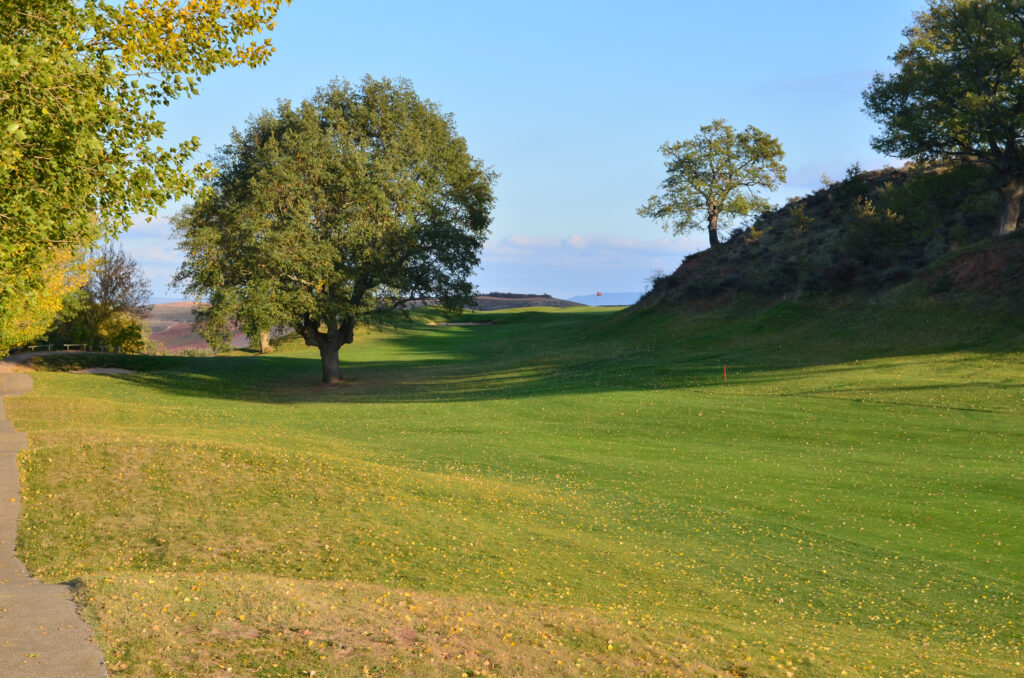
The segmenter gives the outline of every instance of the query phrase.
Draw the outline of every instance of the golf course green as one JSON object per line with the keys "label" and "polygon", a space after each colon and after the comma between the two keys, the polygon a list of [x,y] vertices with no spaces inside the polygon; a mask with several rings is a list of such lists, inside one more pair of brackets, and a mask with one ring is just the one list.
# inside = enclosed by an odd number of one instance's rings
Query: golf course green
{"label": "golf course green", "polygon": [[[471,314],[467,326],[430,325],[440,314],[419,310],[393,328],[362,330],[341,355],[342,385],[321,387],[318,352],[287,341],[269,356],[240,353],[217,357],[79,356],[42,361],[31,394],[8,401],[8,414],[32,445],[21,457],[23,504],[18,553],[35,576],[70,583],[115,675],[518,676],[1002,676],[1024,675],[1024,329],[1018,312],[925,300],[871,304],[781,303],[768,308],[677,313],[635,309],[535,309]],[[103,364],[133,371],[116,374],[72,374],[68,368]]]}

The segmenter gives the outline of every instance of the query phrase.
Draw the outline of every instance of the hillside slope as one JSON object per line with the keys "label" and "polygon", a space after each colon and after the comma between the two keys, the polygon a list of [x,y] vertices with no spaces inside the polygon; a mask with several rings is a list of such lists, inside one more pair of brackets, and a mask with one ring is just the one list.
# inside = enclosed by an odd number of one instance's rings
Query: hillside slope
{"label": "hillside slope", "polygon": [[[201,305],[194,302],[173,302],[154,305],[146,319],[146,323],[150,332],[149,340],[169,352],[177,353],[187,350],[209,350],[209,345],[193,328],[195,308]],[[241,331],[236,329],[232,332],[231,344],[233,348],[242,348],[248,346],[250,342]]]}
{"label": "hillside slope", "polygon": [[722,246],[688,256],[672,274],[657,280],[644,300],[645,305],[659,304],[703,307],[739,299],[761,302],[819,294],[873,297],[912,281],[920,281],[917,291],[926,294],[976,292],[1006,300],[1024,299],[1024,237],[992,238],[998,207],[994,193],[984,190],[987,178],[968,167],[955,169],[908,165],[905,169],[888,169],[864,173],[851,171],[847,178],[758,218],[750,227],[735,230]]}

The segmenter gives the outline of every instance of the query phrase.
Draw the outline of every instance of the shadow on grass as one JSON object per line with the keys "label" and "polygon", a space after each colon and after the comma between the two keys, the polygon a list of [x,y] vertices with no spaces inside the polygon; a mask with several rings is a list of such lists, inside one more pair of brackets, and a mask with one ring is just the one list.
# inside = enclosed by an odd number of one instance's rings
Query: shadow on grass
{"label": "shadow on grass", "polygon": [[[551,395],[723,386],[723,365],[729,365],[729,386],[769,387],[805,377],[800,370],[813,369],[815,375],[834,377],[840,384],[866,368],[853,362],[898,357],[898,368],[912,373],[934,353],[967,350],[995,355],[1021,350],[1016,338],[1021,326],[996,325],[987,332],[949,318],[944,331],[936,331],[936,317],[888,319],[870,314],[823,314],[812,306],[789,304],[787,308],[772,307],[759,316],[730,317],[725,313],[685,316],[631,310],[595,313],[558,313],[534,311],[495,315],[494,325],[463,327],[429,327],[416,323],[397,328],[341,351],[343,385],[326,387],[320,384],[321,366],[315,349],[283,354],[210,357],[107,356],[98,363],[140,371],[107,377],[182,396],[274,403],[466,401]],[[849,383],[853,390],[841,396],[819,391],[789,392],[784,395],[856,400],[857,387]],[[896,383],[870,392],[965,387],[964,382],[906,387]],[[1021,378],[1008,382],[970,383],[971,388],[1022,389]],[[950,362],[975,360],[975,356],[948,357]],[[784,315],[786,323],[773,322]]]}
{"label": "shadow on grass", "polygon": [[840,393],[832,391],[810,390],[789,392],[781,395],[787,397],[811,398],[836,401],[844,401],[885,405],[897,405],[907,407],[999,414],[1018,414],[1012,410],[960,406],[953,403],[909,400],[904,398],[885,400],[874,396],[880,392],[895,396],[940,390],[947,393],[963,390],[974,392],[987,389],[1019,393],[1024,389],[1024,379],[1008,382],[983,382],[979,381],[933,384],[917,386],[888,386],[884,388],[873,388],[869,390],[847,389]]}

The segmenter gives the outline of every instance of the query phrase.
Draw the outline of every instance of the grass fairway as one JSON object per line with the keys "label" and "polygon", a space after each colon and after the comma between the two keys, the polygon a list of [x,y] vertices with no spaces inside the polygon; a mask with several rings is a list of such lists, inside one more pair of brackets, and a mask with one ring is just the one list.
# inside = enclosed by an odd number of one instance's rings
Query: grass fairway
{"label": "grass fairway", "polygon": [[860,676],[1024,676],[1024,330],[1018,314],[1007,321],[925,305],[830,310],[785,303],[763,312],[681,316],[591,309],[480,314],[493,326],[427,327],[425,313],[388,332],[365,331],[342,353],[344,386],[320,388],[318,355],[299,348],[266,357],[122,358],[136,375],[38,374],[33,393],[8,402],[9,413],[33,445],[20,459],[25,499],[18,548],[30,570],[50,581],[71,581],[114,670],[130,675],[385,676]]}

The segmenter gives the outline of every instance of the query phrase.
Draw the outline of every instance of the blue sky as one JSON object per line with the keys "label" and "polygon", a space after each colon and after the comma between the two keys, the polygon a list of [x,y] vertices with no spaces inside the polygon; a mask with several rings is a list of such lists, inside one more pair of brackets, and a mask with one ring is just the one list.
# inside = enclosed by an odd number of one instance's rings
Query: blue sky
{"label": "blue sky", "polygon": [[[868,145],[875,128],[861,110],[861,94],[874,72],[889,70],[889,59],[923,0],[800,1],[666,2],[433,2],[352,3],[333,0],[296,0],[280,12],[273,38],[277,52],[265,68],[223,71],[204,80],[198,98],[175,102],[163,112],[169,141],[198,135],[204,144],[197,161],[225,142],[232,127],[244,125],[248,116],[282,99],[301,100],[334,77],[356,81],[364,75],[410,78],[418,93],[451,112],[472,153],[500,173],[492,232],[475,282],[482,291],[545,292],[561,296],[642,289],[652,270],[672,271],[686,254],[706,247],[706,234],[673,238],[634,211],[657,189],[664,173],[659,144],[695,135],[699,126],[719,117],[738,127],[752,124],[780,138],[786,153],[790,181],[772,198],[777,202],[815,190],[823,172],[838,178],[855,162],[868,169],[898,162],[876,155]],[[180,260],[165,219],[179,207],[173,204],[154,222],[141,222],[119,238],[153,280],[155,297],[174,297],[164,288]]]}

